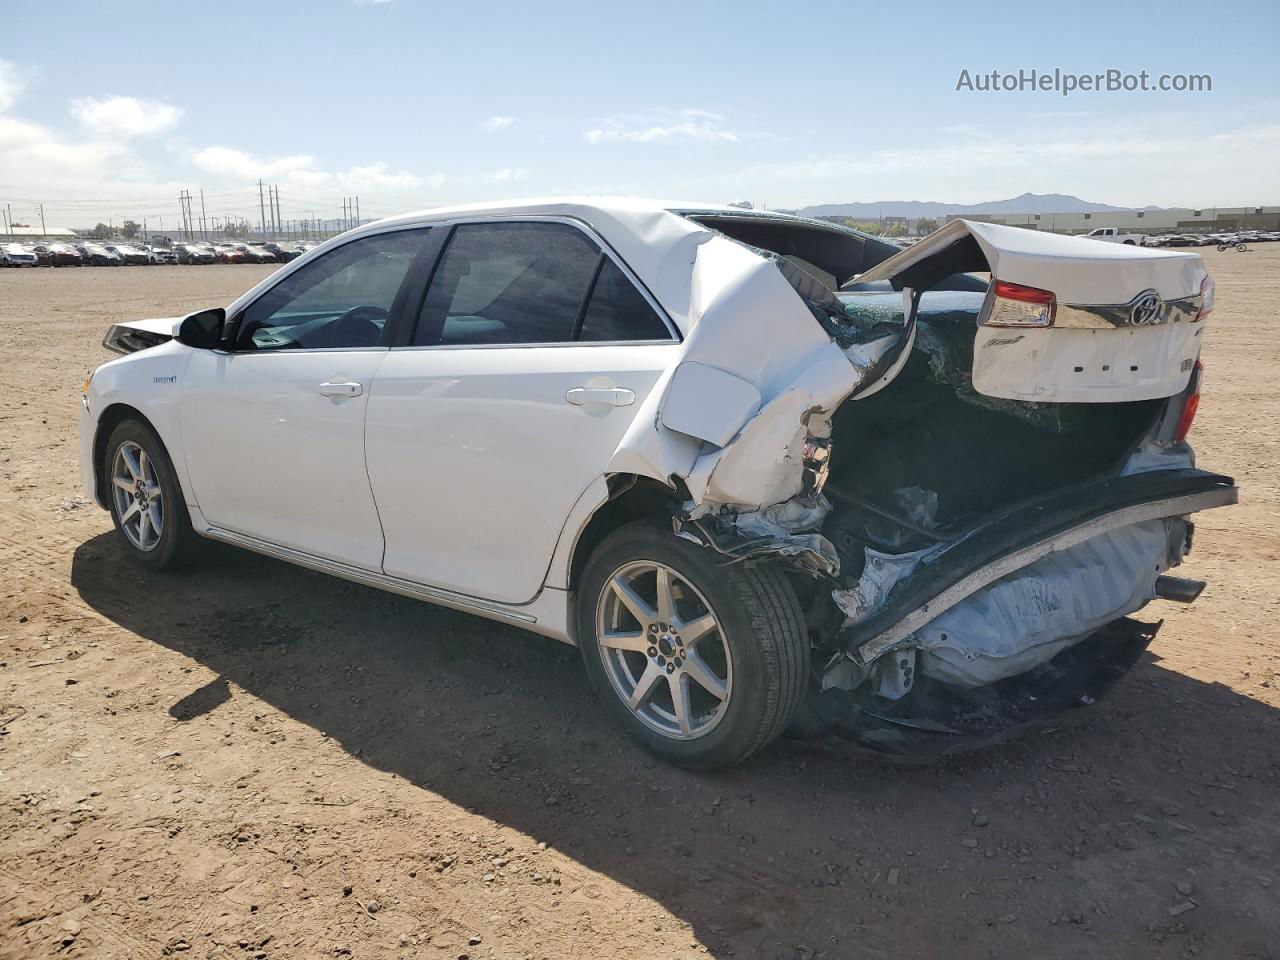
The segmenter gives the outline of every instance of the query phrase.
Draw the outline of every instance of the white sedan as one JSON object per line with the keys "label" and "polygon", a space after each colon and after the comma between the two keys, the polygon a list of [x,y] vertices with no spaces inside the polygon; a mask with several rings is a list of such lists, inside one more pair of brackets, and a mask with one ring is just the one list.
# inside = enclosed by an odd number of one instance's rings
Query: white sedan
{"label": "white sedan", "polygon": [[138,563],[157,570],[194,557],[202,537],[577,643],[598,693],[628,731],[665,760],[698,769],[736,764],[780,735],[847,737],[878,751],[928,757],[982,743],[1094,700],[1138,659],[1157,628],[1129,617],[1156,596],[1190,603],[1205,584],[1169,575],[1190,547],[1190,513],[1236,501],[1232,479],[1196,469],[1185,439],[1199,399],[1199,350],[1214,291],[1197,253],[1125,247],[958,220],[906,250],[828,223],[728,207],[680,207],[639,201],[566,199],[433,210],[367,224],[309,251],[230,304],[178,318],[117,324],[103,342],[124,355],[98,368],[84,389],[81,444],[83,480]]}

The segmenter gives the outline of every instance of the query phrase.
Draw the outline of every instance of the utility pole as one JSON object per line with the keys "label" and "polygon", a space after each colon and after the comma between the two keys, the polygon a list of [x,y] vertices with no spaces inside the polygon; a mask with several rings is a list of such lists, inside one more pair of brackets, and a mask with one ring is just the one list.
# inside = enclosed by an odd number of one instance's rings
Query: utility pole
{"label": "utility pole", "polygon": [[361,220],[360,222],[359,203],[359,199],[358,194],[355,198],[355,226],[359,227]]}
{"label": "utility pole", "polygon": [[274,197],[275,199],[275,208],[277,232],[283,231],[283,221],[280,206],[279,189],[278,184],[275,187]]}
{"label": "utility pole", "polygon": [[261,232],[265,234],[265,209],[263,197],[263,184],[261,178],[258,183],[259,188],[260,206],[260,226]]}
{"label": "utility pole", "polygon": [[207,240],[206,216],[203,189],[200,189],[201,207],[201,238]]}
{"label": "utility pole", "polygon": [[41,223],[42,233],[47,239],[47,228],[45,223],[45,219],[43,209],[43,203],[39,204]]}

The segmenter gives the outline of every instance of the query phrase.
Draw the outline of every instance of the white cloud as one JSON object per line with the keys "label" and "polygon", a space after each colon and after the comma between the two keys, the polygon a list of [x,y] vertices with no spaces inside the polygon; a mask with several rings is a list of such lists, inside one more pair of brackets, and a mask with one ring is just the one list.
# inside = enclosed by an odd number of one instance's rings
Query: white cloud
{"label": "white cloud", "polygon": [[300,154],[271,158],[260,158],[241,150],[219,146],[213,146],[197,151],[192,158],[194,165],[204,172],[230,179],[248,181],[263,178],[277,178],[297,174],[313,174],[314,158],[308,155]]}
{"label": "white cloud", "polygon": [[114,143],[62,141],[47,128],[13,117],[0,117],[0,156],[5,160],[5,167],[15,171],[38,172],[46,176],[56,171],[71,177],[103,169],[108,163],[119,159],[127,153],[127,147]]}
{"label": "white cloud", "polygon": [[487,119],[480,124],[481,129],[489,133],[493,133],[510,127],[514,122],[514,118],[507,116],[496,115]]}
{"label": "white cloud", "polygon": [[[350,192],[365,191],[395,194],[413,190],[423,185],[422,177],[406,170],[392,170],[387,163],[379,161],[363,165],[354,165],[344,171],[328,171],[321,168],[314,157],[304,154],[269,157],[260,157],[238,149],[221,146],[211,146],[192,154],[192,163],[203,172],[231,181],[250,182],[258,180],[282,181],[296,186]],[[430,182],[432,186],[440,185],[433,176]]]}
{"label": "white cloud", "polygon": [[610,118],[600,125],[585,131],[584,138],[590,143],[616,142],[655,143],[691,140],[709,142],[738,142],[742,137],[738,132],[724,128],[722,116],[704,110],[686,109],[679,111],[658,111],[652,114],[634,114]]}
{"label": "white cloud", "polygon": [[[43,203],[49,226],[79,227],[122,215],[145,216],[163,205],[165,212],[177,213],[176,196],[183,185],[161,177],[123,142],[66,138],[40,125],[12,116],[0,115],[0,182],[11,197],[24,198],[28,205],[20,210],[18,200],[14,200],[14,215],[37,223],[36,203]],[[108,198],[131,198],[115,207]]]}
{"label": "white cloud", "polygon": [[114,96],[103,99],[89,97],[73,100],[71,106],[72,115],[90,132],[102,136],[116,136],[124,138],[151,135],[170,129],[178,123],[183,113],[183,109],[168,104],[129,97]]}
{"label": "white cloud", "polygon": [[411,190],[421,186],[422,179],[409,171],[391,171],[386,163],[378,162],[363,166],[353,166],[346,171],[335,175],[335,179],[344,189],[391,192]]}
{"label": "white cloud", "polygon": [[25,84],[19,73],[15,64],[11,61],[0,59],[0,111],[6,110],[15,103]]}
{"label": "white cloud", "polygon": [[486,183],[499,183],[518,182],[527,179],[527,171],[522,168],[502,168],[479,176],[480,181]]}

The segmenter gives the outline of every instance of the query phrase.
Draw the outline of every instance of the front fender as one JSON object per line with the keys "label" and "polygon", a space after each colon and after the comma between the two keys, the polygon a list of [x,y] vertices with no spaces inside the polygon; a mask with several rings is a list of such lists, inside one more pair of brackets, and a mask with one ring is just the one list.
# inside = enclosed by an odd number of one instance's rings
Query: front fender
{"label": "front fender", "polygon": [[103,428],[109,429],[132,410],[142,415],[159,436],[170,456],[189,505],[195,505],[188,473],[183,438],[180,400],[191,349],[174,341],[123,356],[104,364],[95,370],[82,402],[80,422],[80,453],[82,482],[89,496],[103,506],[98,494],[97,457]]}

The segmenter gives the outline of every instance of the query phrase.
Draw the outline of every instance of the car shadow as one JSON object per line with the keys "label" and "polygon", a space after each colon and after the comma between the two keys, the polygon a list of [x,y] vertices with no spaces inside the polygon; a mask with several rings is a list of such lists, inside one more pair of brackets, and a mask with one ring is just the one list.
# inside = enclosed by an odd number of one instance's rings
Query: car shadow
{"label": "car shadow", "polygon": [[[1206,870],[1218,862],[1211,849],[1260,849],[1259,876],[1280,853],[1275,800],[1277,711],[1220,685],[1203,683],[1146,660],[1080,725],[923,767],[844,757],[803,745],[783,742],[736,770],[699,776],[659,765],[612,726],[592,695],[574,648],[511,628],[345,582],[213,543],[198,568],[170,575],[137,571],[111,533],[83,542],[75,551],[71,581],[87,605],[133,633],[203,664],[218,678],[166,708],[186,723],[215,711],[240,688],[326,736],[365,763],[556,848],[580,864],[658,902],[687,925],[712,956],[792,958],[852,955],[839,945],[873,956],[986,955],[988,947],[1020,943],[1036,955],[1057,955],[1037,948],[1066,933],[1055,918],[1080,899],[1081,863],[1133,853],[1134,817],[1170,821],[1165,796],[1188,808],[1180,824],[1207,841]],[[1250,899],[1267,891],[1250,883],[1247,891],[1219,907],[1233,946],[1259,944],[1269,927]],[[1129,898],[1167,898],[1172,882],[1158,873],[1163,833],[1147,859],[1148,879],[1127,880]],[[978,909],[965,891],[1000,889],[1003,906]],[[1003,931],[1008,915],[1022,918],[1021,940]],[[1008,891],[1010,875],[1038,877]],[[118,589],[123,570],[136,588]],[[1151,934],[1134,924],[1140,944]],[[1113,911],[1096,923],[1120,922]]]}

